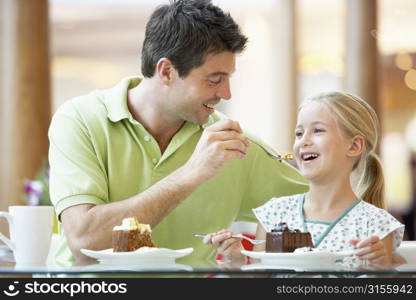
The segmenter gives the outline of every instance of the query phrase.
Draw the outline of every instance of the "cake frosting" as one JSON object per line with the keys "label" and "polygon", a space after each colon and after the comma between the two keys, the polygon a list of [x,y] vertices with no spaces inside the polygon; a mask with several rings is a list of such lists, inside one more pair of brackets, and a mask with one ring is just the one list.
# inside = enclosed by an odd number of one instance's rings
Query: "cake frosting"
{"label": "cake frosting", "polygon": [[139,230],[140,232],[141,233],[148,232],[152,233],[151,228],[149,224],[142,224],[138,222],[136,218],[132,217],[130,217],[122,220],[122,224],[120,225],[115,226],[113,229],[113,231],[118,230]]}

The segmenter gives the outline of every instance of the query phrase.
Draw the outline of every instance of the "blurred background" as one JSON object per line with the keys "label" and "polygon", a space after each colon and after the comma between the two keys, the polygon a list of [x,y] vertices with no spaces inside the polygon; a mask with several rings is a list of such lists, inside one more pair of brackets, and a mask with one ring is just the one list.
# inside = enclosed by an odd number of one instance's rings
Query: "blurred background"
{"label": "blurred background", "polygon": [[[323,91],[336,90],[348,91],[364,98],[376,109],[381,121],[381,135],[380,154],[385,168],[387,205],[390,212],[406,224],[406,239],[415,239],[416,183],[416,0],[214,0],[213,2],[232,14],[250,40],[247,49],[237,60],[237,71],[232,78],[232,98],[218,109],[241,123],[244,128],[256,134],[280,152],[290,152],[293,139],[293,133],[298,105],[307,97]],[[110,88],[125,76],[140,74],[140,57],[145,25],[149,16],[156,6],[169,0],[0,0],[0,210],[7,210],[8,205],[29,203],[47,194],[47,131],[52,114],[62,103],[71,98],[98,89]]]}

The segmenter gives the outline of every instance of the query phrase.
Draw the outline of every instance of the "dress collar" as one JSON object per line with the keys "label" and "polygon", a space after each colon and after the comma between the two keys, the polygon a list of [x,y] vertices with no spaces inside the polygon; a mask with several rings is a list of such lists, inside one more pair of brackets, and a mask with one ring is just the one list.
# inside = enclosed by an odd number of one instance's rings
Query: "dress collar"
{"label": "dress collar", "polygon": [[[363,200],[359,199],[355,201],[340,214],[334,221],[330,222],[327,228],[324,233],[320,236],[316,242],[315,242],[314,246],[316,249],[319,245],[325,238],[329,233],[339,222],[341,220],[357,205]],[[303,232],[307,232],[306,224],[303,211],[304,204],[306,196],[306,192],[301,198],[299,202],[299,214],[301,218],[301,224]]]}

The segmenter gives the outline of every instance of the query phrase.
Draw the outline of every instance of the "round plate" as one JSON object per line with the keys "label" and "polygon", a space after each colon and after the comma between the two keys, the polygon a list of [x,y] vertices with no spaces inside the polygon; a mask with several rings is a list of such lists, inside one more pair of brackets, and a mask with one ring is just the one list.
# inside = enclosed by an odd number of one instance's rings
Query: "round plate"
{"label": "round plate", "polygon": [[261,259],[262,264],[281,266],[322,266],[322,267],[334,265],[336,261],[345,257],[353,254],[352,251],[338,252],[318,251],[304,252],[282,253],[276,253],[252,251],[242,250],[241,253],[252,258],[257,259]]}
{"label": "round plate", "polygon": [[154,264],[163,264],[170,263],[174,262],[176,258],[183,257],[193,252],[193,248],[187,248],[183,249],[175,250],[164,248],[152,248],[145,247],[129,252],[113,252],[113,248],[97,251],[85,249],[81,249],[82,253],[90,257],[97,259],[100,263],[109,264],[145,265]]}

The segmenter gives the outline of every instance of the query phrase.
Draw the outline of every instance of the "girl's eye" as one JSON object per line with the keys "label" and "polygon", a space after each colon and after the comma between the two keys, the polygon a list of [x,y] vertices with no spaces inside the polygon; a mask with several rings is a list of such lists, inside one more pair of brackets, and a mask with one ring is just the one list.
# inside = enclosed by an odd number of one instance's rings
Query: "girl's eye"
{"label": "girl's eye", "polygon": [[297,137],[301,137],[302,136],[302,132],[298,131],[296,132],[295,133],[296,138]]}
{"label": "girl's eye", "polygon": [[319,132],[317,133],[321,132],[325,132],[325,130],[320,128],[317,128],[316,127],[315,132]]}

